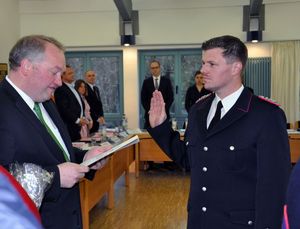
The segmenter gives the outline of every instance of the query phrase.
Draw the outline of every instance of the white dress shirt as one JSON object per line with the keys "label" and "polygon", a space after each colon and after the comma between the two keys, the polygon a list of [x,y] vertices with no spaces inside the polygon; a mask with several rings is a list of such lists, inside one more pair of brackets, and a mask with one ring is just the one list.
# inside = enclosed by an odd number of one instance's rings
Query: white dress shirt
{"label": "white dress shirt", "polygon": [[240,88],[231,94],[224,98],[222,100],[216,95],[211,105],[209,113],[207,119],[207,127],[208,129],[209,125],[213,118],[216,111],[218,102],[221,100],[221,101],[223,106],[223,107],[221,110],[221,119],[223,118],[225,114],[229,111],[236,102],[241,94],[244,88],[243,84]]}

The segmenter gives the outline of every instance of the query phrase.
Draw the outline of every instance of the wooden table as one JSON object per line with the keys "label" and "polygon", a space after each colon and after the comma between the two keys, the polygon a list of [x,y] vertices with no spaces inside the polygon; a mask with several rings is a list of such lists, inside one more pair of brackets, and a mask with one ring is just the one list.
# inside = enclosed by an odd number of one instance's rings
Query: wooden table
{"label": "wooden table", "polygon": [[97,171],[93,180],[91,181],[84,178],[80,183],[80,194],[82,214],[83,226],[84,229],[89,229],[89,212],[103,197],[107,192],[108,198],[108,203],[107,207],[111,210],[114,206],[114,184],[119,177],[125,174],[125,185],[128,186],[129,184],[129,167],[131,163],[135,160],[135,144],[124,149],[122,149],[114,153],[110,158],[107,164],[101,169]]}
{"label": "wooden table", "polygon": [[135,173],[137,178],[139,175],[139,170],[140,162],[143,161],[172,161],[160,148],[152,138],[148,132],[144,132],[138,134],[140,141],[136,146],[135,153]]}
{"label": "wooden table", "polygon": [[296,163],[300,157],[300,132],[298,133],[289,133],[289,141],[291,157],[291,161],[292,163]]}

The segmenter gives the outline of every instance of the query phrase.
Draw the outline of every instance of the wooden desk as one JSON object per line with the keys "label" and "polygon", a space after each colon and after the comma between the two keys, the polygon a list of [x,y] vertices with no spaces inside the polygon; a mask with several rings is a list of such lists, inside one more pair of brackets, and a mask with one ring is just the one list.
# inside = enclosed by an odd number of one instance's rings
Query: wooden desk
{"label": "wooden desk", "polygon": [[300,133],[290,133],[289,136],[289,141],[291,157],[291,161],[292,163],[296,163],[300,157]]}
{"label": "wooden desk", "polygon": [[102,198],[107,192],[108,196],[108,207],[109,209],[113,208],[114,204],[114,184],[117,179],[125,173],[125,183],[127,187],[129,184],[129,167],[131,163],[135,160],[135,146],[133,145],[114,153],[110,158],[107,164],[101,169],[97,171],[93,180],[91,181],[84,178],[80,183],[80,194],[82,214],[83,226],[84,229],[89,229],[89,212]]}
{"label": "wooden desk", "polygon": [[148,132],[145,132],[138,134],[140,141],[137,145],[136,143],[135,156],[136,160],[135,161],[135,172],[137,178],[139,175],[139,165],[141,161],[172,161],[160,148],[152,138]]}

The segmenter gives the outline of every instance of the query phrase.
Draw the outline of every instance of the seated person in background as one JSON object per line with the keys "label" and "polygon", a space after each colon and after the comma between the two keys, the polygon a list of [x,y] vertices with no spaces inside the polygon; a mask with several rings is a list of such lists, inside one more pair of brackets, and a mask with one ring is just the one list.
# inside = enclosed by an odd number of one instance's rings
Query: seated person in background
{"label": "seated person in background", "polygon": [[80,132],[81,138],[87,138],[93,125],[93,121],[90,114],[90,107],[86,99],[87,93],[87,86],[85,82],[82,80],[80,79],[75,82],[75,89],[80,95],[85,107],[83,117],[86,119],[87,123],[81,126],[81,128]]}
{"label": "seated person in background", "polygon": [[207,94],[211,93],[210,91],[204,88],[203,76],[201,72],[200,71],[196,71],[194,75],[195,84],[189,87],[186,93],[185,102],[185,108],[188,113],[191,107],[198,99]]}

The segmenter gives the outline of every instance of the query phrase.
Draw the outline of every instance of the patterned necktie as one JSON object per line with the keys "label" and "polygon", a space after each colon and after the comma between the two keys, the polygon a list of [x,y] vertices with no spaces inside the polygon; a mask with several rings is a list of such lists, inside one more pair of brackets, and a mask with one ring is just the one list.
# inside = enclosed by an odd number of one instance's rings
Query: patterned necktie
{"label": "patterned necktie", "polygon": [[221,100],[220,100],[217,105],[217,108],[214,116],[210,123],[208,128],[209,130],[213,128],[220,119],[221,117],[221,110],[223,107]]}
{"label": "patterned necktie", "polygon": [[156,76],[155,81],[155,88],[157,91],[159,86],[158,83],[158,78]]}
{"label": "patterned necktie", "polygon": [[39,106],[39,103],[35,102],[34,104],[34,108],[33,108],[38,117],[40,121],[44,126],[47,130],[47,131],[59,147],[63,153],[63,155],[66,161],[70,161],[69,156],[68,158],[67,154],[61,145],[58,140],[55,136],[54,134],[46,123],[43,117],[41,110]]}

